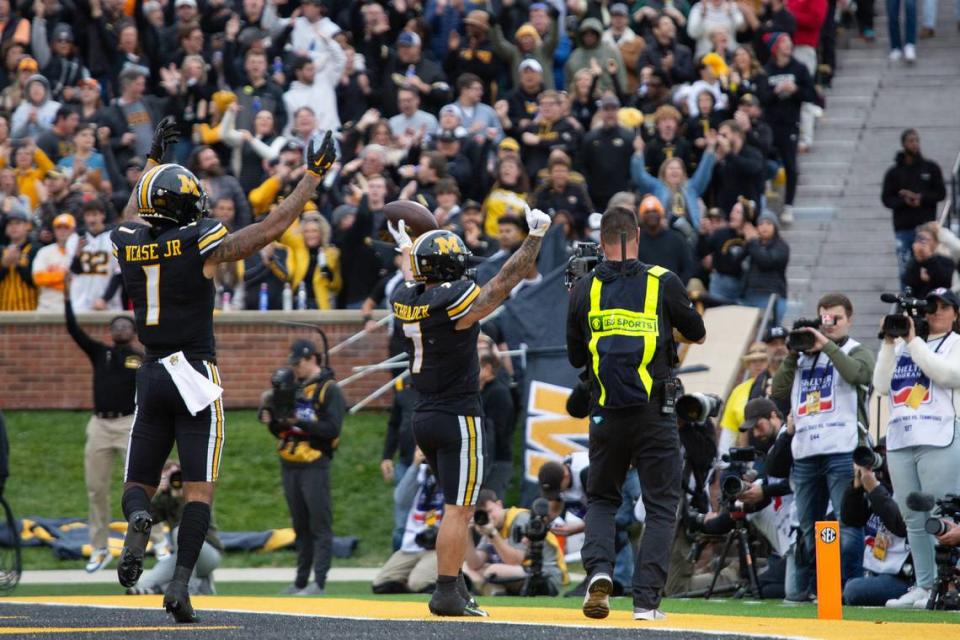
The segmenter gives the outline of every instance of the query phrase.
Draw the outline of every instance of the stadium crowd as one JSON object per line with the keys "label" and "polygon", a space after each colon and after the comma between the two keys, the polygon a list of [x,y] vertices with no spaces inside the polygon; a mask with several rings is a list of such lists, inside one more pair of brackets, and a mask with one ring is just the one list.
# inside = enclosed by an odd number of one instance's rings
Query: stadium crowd
{"label": "stadium crowd", "polygon": [[[810,147],[819,84],[830,82],[832,23],[826,0],[681,2],[478,3],[467,0],[368,2],[195,1],[41,0],[14,5],[4,0],[0,114],[0,189],[2,196],[0,310],[58,310],[64,272],[80,276],[72,294],[75,312],[122,308],[125,298],[106,235],[141,174],[154,126],[167,113],[177,117],[182,137],[171,158],[194,171],[207,191],[211,215],[236,229],[262,217],[297,182],[305,141],[326,129],[336,130],[341,160],[301,219],[280,241],[242,263],[224,266],[217,277],[218,307],[241,309],[359,308],[394,266],[384,227],[383,204],[399,197],[422,202],[482,256],[511,250],[524,232],[522,201],[558,215],[570,243],[596,232],[589,218],[618,194],[644,217],[643,261],[662,264],[727,300],[764,304],[770,293],[785,296],[788,249],[778,236],[779,223],[790,223],[797,178],[796,154]],[[779,218],[769,209],[768,193],[782,204]],[[817,44],[827,53],[818,67]]]}

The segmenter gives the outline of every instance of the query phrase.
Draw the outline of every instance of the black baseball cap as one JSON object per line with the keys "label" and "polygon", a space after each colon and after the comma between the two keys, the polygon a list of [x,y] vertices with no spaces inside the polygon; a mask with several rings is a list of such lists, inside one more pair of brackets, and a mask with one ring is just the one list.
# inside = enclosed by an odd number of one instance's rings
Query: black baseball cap
{"label": "black baseball cap", "polygon": [[960,310],[960,297],[955,293],[949,289],[942,287],[930,291],[926,297],[927,301],[932,302],[936,300],[940,300],[954,307],[955,309]]}
{"label": "black baseball cap", "polygon": [[308,358],[317,354],[317,349],[316,345],[313,341],[305,339],[297,339],[290,348],[289,364],[294,365],[298,363],[304,358]]}
{"label": "black baseball cap", "polygon": [[562,485],[564,477],[564,466],[561,462],[551,461],[543,464],[540,469],[538,475],[538,479],[541,495],[548,500],[558,500],[562,489]]}
{"label": "black baseball cap", "polygon": [[765,343],[769,343],[775,340],[786,340],[790,332],[783,326],[770,326],[764,334],[763,341]]}
{"label": "black baseball cap", "polygon": [[768,417],[773,413],[779,411],[776,405],[768,398],[755,398],[748,402],[744,410],[744,421],[738,429],[742,432],[751,431],[754,427],[759,419]]}

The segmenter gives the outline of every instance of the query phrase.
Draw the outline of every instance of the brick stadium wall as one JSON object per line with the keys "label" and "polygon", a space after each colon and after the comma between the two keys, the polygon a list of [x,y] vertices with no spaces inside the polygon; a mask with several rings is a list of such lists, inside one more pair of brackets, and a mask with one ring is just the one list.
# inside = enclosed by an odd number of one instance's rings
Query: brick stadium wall
{"label": "brick stadium wall", "polygon": [[[54,314],[0,313],[0,409],[90,409],[92,405],[92,376],[89,360],[68,335],[62,317]],[[308,327],[281,325],[281,320],[320,323],[332,347],[362,328],[360,313],[355,311],[332,311],[328,312],[232,312],[215,316],[218,361],[225,388],[224,402],[227,409],[256,408],[263,390],[268,389],[271,372],[286,362],[289,347],[296,338],[311,338],[320,344],[319,336]],[[374,334],[351,345],[331,357],[332,366],[340,379],[352,374],[352,366],[377,363],[387,357],[387,331],[379,328]],[[345,390],[349,402],[353,404],[390,379],[393,374],[376,372],[348,385]],[[79,317],[80,326],[94,338],[109,341],[106,314],[86,314]],[[369,407],[388,407],[392,394],[388,393]]]}

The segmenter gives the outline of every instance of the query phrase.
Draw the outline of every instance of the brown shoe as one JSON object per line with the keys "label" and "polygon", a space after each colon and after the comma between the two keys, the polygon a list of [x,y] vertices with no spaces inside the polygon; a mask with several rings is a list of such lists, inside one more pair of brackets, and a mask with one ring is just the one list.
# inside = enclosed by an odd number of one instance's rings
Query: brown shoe
{"label": "brown shoe", "polygon": [[920,30],[919,37],[922,39],[926,39],[931,38],[935,36],[935,29],[925,27]]}

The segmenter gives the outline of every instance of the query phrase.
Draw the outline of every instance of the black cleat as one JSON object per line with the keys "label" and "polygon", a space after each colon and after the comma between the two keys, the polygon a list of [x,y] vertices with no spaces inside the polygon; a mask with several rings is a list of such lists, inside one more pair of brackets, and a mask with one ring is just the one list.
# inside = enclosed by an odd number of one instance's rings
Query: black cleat
{"label": "black cleat", "polygon": [[164,596],[163,605],[165,610],[172,615],[177,623],[195,623],[200,622],[191,604],[188,587],[187,585],[175,580],[170,583],[167,588]]}
{"label": "black cleat", "polygon": [[468,588],[464,575],[462,573],[458,576],[457,585],[457,591],[461,597],[465,601],[464,614],[462,615],[481,617],[486,617],[490,616],[487,612],[480,608],[477,602]]}
{"label": "black cleat", "polygon": [[120,585],[127,588],[135,586],[143,571],[143,564],[145,551],[149,538],[151,527],[153,523],[149,513],[145,511],[138,511],[131,514],[117,570],[118,578]]}
{"label": "black cleat", "polygon": [[458,616],[473,615],[465,612],[466,602],[462,596],[455,590],[443,591],[438,590],[433,593],[428,606],[431,613],[438,616]]}

